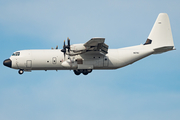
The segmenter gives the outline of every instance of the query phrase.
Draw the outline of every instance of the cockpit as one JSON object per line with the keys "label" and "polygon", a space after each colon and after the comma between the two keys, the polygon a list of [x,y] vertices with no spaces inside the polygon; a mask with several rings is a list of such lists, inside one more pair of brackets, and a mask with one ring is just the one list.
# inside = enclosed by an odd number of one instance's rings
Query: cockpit
{"label": "cockpit", "polygon": [[11,55],[13,56],[20,56],[20,52],[16,52]]}

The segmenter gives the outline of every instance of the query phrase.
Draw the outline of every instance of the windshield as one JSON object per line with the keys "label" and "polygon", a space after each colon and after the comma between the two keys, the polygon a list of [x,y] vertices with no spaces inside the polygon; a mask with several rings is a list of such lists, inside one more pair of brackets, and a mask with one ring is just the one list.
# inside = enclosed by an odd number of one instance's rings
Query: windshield
{"label": "windshield", "polygon": [[20,52],[16,52],[11,55],[13,56],[20,56]]}

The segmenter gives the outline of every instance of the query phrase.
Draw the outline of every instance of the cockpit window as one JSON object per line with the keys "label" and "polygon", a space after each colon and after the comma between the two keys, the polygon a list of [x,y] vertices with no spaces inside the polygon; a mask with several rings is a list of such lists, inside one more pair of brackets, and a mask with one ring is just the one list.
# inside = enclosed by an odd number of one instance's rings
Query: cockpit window
{"label": "cockpit window", "polygon": [[20,52],[16,52],[11,55],[13,56],[20,56]]}

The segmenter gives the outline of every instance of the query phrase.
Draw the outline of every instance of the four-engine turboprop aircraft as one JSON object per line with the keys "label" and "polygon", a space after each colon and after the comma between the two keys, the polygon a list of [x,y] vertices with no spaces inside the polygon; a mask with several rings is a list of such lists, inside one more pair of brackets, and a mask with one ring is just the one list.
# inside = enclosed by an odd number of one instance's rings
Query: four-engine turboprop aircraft
{"label": "four-engine turboprop aircraft", "polygon": [[66,45],[64,40],[64,45],[62,50],[59,50],[57,46],[56,49],[40,50],[23,50],[14,52],[9,59],[4,60],[3,64],[8,67],[15,69],[19,69],[19,74],[23,74],[24,71],[41,70],[73,70],[76,75],[80,75],[81,73],[85,75],[92,72],[92,70],[96,69],[115,69],[123,67],[133,63],[139,60],[152,54],[157,54],[169,51],[175,49],[168,15],[165,13],[160,13],[145,43],[140,45],[130,47],[115,49],[108,49],[108,45],[104,44],[105,38],[92,38],[87,42],[83,44],[76,44],[70,45],[70,41],[68,37],[68,45]]}

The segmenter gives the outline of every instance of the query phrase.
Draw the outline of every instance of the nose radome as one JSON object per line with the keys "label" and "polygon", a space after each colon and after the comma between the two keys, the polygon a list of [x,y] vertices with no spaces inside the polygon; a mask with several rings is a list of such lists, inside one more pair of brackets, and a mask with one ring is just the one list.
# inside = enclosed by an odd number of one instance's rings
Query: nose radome
{"label": "nose radome", "polygon": [[4,59],[3,65],[11,68],[12,66],[12,61],[10,59],[6,59],[5,61]]}

